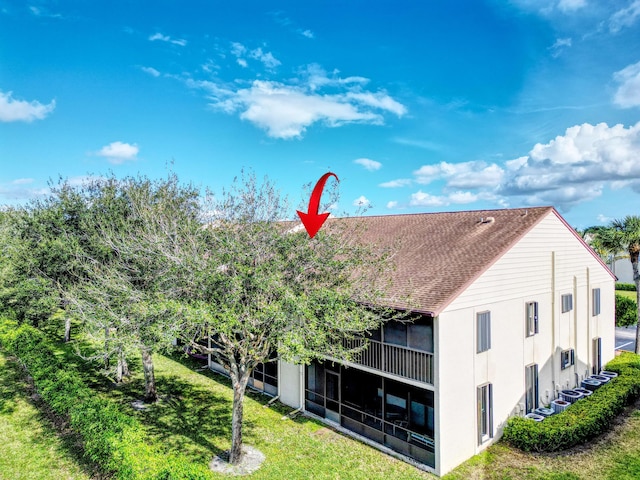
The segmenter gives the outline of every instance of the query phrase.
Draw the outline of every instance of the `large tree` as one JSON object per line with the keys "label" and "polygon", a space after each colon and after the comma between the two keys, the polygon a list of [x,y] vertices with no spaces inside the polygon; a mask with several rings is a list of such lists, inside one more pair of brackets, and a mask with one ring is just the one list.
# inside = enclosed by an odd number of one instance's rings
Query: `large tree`
{"label": "large tree", "polygon": [[145,381],[145,401],[155,401],[157,394],[152,353],[164,347],[168,347],[175,336],[172,329],[173,314],[177,311],[172,306],[172,298],[177,297],[173,273],[174,263],[167,258],[181,240],[181,230],[184,225],[193,225],[198,213],[198,191],[192,187],[181,185],[174,174],[165,179],[153,181],[145,177],[109,178],[96,180],[90,188],[91,205],[87,231],[94,232],[96,249],[81,252],[83,281],[67,291],[67,296],[77,315],[84,320],[87,330],[95,337],[101,337],[105,356],[115,355],[117,359],[116,380],[120,379],[126,368],[125,356],[134,349],[140,352]]}
{"label": "large tree", "polygon": [[[181,277],[183,298],[186,305],[180,330],[184,339],[197,349],[212,356],[230,375],[233,391],[231,448],[229,454],[229,463],[239,463],[242,455],[242,427],[244,394],[253,369],[259,364],[280,359],[298,363],[329,357],[347,361],[360,350],[347,348],[346,339],[362,338],[362,333],[377,328],[384,317],[379,301],[385,281],[385,254],[367,247],[357,240],[364,232],[352,228],[356,223],[330,220],[312,240],[298,222],[282,222],[292,215],[286,202],[268,180],[258,184],[254,175],[246,175],[205,210],[208,214],[206,227],[193,232],[191,237],[183,240],[188,247],[184,254],[176,256],[186,271]],[[211,338],[211,348],[197,344],[201,337]]]}
{"label": "large tree", "polygon": [[638,308],[635,353],[640,355],[640,274],[638,264],[640,253],[640,216],[627,216],[623,219],[619,219],[612,222],[608,233],[604,238],[607,243],[613,248],[624,249],[628,251],[630,260],[632,265],[633,277],[636,288],[636,300]]}

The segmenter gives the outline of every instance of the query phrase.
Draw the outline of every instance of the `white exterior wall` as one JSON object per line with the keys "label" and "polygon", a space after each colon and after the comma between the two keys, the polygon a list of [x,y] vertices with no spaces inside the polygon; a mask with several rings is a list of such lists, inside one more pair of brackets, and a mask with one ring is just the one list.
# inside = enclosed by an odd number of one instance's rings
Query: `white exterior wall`
{"label": "white exterior wall", "polygon": [[294,408],[300,408],[303,406],[304,390],[303,373],[304,365],[297,365],[283,361],[279,361],[278,382],[280,401],[284,404]]}
{"label": "white exterior wall", "polygon": [[[494,440],[498,439],[508,417],[521,412],[524,406],[525,382],[525,365],[537,363],[539,372],[539,404],[544,406],[557,397],[556,388],[572,387],[583,378],[592,361],[591,339],[602,337],[602,365],[613,358],[615,342],[614,313],[614,279],[573,234],[563,222],[552,212],[475,281],[440,314],[437,320],[437,400],[439,420],[436,466],[440,476],[488,446],[490,441],[478,446],[476,387],[488,382],[493,384],[493,416]],[[476,313],[491,311],[491,348],[486,352],[476,354]],[[531,337],[525,335],[525,304],[530,301],[538,301],[539,333]],[[560,351],[574,347],[576,365],[560,371]],[[592,317],[591,288],[601,288],[601,315]],[[572,293],[574,310],[561,314],[561,294]]]}

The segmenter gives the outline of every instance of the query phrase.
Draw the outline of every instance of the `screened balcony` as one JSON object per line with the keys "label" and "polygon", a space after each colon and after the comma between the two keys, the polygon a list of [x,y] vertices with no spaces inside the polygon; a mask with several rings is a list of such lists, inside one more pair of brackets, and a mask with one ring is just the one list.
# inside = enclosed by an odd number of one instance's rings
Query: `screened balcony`
{"label": "screened balcony", "polygon": [[[433,361],[433,319],[426,317],[411,323],[406,323],[391,321],[385,324],[383,328],[368,336],[368,346],[353,359],[352,363],[380,371],[432,385],[434,376]],[[344,346],[348,348],[357,348],[363,345],[364,340],[360,339],[344,340]]]}

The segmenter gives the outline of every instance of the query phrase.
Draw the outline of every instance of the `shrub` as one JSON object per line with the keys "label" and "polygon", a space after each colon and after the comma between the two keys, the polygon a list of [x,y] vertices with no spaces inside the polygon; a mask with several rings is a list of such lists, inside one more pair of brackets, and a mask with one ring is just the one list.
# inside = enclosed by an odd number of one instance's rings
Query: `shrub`
{"label": "shrub", "polygon": [[622,295],[616,294],[615,297],[615,304],[616,326],[627,326],[637,324],[637,304],[634,300]]}
{"label": "shrub", "polygon": [[577,402],[564,411],[547,418],[540,423],[521,417],[511,417],[504,429],[504,440],[523,451],[548,452],[563,450],[590,440],[606,430],[615,416],[623,410],[625,406],[640,396],[640,356],[626,352],[607,364],[606,369],[617,372],[619,376],[599,388],[590,396]]}
{"label": "shrub", "polygon": [[636,291],[636,285],[633,283],[616,283],[615,285],[615,289],[617,290],[630,291]]}
{"label": "shrub", "polygon": [[17,356],[34,380],[34,384],[44,400],[56,414],[68,416],[72,428],[83,437],[84,454],[106,471],[115,473],[114,478],[130,480],[138,479],[159,480],[202,480],[212,478],[211,473],[204,466],[191,464],[182,457],[167,457],[145,442],[143,428],[136,419],[123,413],[116,404],[109,400],[95,395],[84,383],[76,370],[64,365],[56,356],[46,337],[41,331],[26,325],[18,326],[14,321],[0,321],[0,344]]}

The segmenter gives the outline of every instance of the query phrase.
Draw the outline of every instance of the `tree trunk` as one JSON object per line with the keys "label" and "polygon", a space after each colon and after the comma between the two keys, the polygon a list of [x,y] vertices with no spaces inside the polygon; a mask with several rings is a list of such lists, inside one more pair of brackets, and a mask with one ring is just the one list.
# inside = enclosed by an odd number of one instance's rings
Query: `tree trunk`
{"label": "tree trunk", "polygon": [[155,381],[154,368],[152,357],[150,349],[141,346],[142,363],[145,382],[145,402],[153,402],[157,400],[157,394]]}
{"label": "tree trunk", "polygon": [[116,383],[122,383],[124,377],[128,377],[129,375],[128,363],[127,362],[123,351],[119,349],[117,356],[116,379]]}
{"label": "tree trunk", "polygon": [[109,330],[108,325],[105,329],[104,353],[104,366],[105,370],[108,370],[110,366],[109,351]]}
{"label": "tree trunk", "polygon": [[71,320],[70,316],[67,315],[65,319],[65,328],[64,339],[64,343],[66,343],[70,342],[71,338]]}
{"label": "tree trunk", "polygon": [[232,375],[233,398],[232,417],[232,435],[231,448],[229,454],[229,463],[233,464],[237,464],[241,461],[242,455],[242,432],[243,410],[243,403],[246,387],[250,376],[246,374],[239,379]]}
{"label": "tree trunk", "polygon": [[634,284],[635,282],[636,289],[637,321],[636,334],[635,353],[640,355],[640,273],[638,268],[638,264],[639,252],[630,250],[630,258],[632,265]]}

